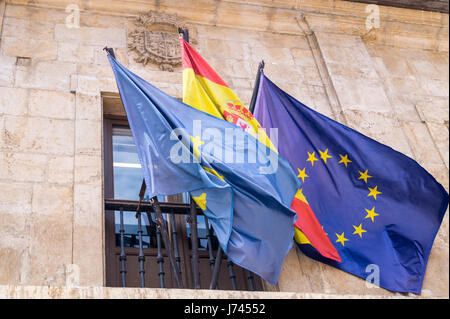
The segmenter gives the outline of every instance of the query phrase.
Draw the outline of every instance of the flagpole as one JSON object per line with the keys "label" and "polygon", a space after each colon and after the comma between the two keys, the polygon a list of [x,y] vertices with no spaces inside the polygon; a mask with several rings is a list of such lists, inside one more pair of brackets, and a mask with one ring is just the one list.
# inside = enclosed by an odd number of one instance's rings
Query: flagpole
{"label": "flagpole", "polygon": [[[189,222],[191,230],[191,244],[192,258],[191,263],[192,261],[193,283],[194,289],[201,289],[200,282],[199,263],[198,246],[197,211],[196,204],[191,195],[190,197],[190,217]],[[189,43],[189,34],[188,29],[184,29],[179,27],[178,30],[179,35],[187,42]]]}
{"label": "flagpole", "polygon": [[[183,288],[183,284],[178,267],[177,267],[170,243],[170,241],[167,230],[167,225],[162,215],[162,214],[158,199],[155,195],[151,200],[156,219],[156,223],[159,227],[161,232],[163,241],[169,258],[170,267],[172,274],[175,278],[176,283],[178,288]],[[139,200],[137,210],[137,214],[140,214],[140,205],[143,199],[146,189],[146,184],[143,178],[141,188],[139,194]],[[143,251],[140,251],[139,259],[140,263],[141,283],[144,284],[143,277],[144,272],[143,271],[144,267],[143,262],[144,262]],[[115,56],[113,48],[104,47],[103,51],[104,50],[115,59]],[[149,220],[151,220],[151,216],[149,216]]]}
{"label": "flagpole", "polygon": [[254,112],[255,104],[256,104],[256,100],[259,88],[261,73],[263,73],[264,68],[265,64],[263,59],[259,64],[257,73],[254,86],[253,92],[251,100],[249,107],[249,111],[252,113]]}

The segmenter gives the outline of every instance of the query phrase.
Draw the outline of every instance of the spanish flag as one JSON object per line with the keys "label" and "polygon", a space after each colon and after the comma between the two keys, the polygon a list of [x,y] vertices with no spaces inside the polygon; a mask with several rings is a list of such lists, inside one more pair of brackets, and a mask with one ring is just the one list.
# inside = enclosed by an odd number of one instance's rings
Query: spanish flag
{"label": "spanish flag", "polygon": [[[189,44],[180,36],[180,42],[183,72],[183,102],[193,107],[217,117],[228,121],[240,127],[245,131],[254,136],[262,143],[275,151],[277,151],[257,120],[228,86],[190,44]],[[310,243],[325,257],[341,262],[341,260],[335,248],[326,235],[302,193],[300,188],[291,203],[291,209],[297,213],[298,218],[295,224],[295,239]]]}
{"label": "spanish flag", "polygon": [[276,151],[267,135],[253,115],[228,86],[217,74],[192,46],[180,37],[180,43],[182,59],[183,75],[183,102],[193,107],[217,117],[228,121],[240,127],[245,131],[255,137],[257,137],[260,142]]}

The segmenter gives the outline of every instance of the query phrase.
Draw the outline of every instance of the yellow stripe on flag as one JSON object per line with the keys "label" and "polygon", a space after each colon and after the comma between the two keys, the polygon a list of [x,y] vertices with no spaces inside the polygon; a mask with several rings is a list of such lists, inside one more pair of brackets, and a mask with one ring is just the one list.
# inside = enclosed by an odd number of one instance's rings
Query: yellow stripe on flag
{"label": "yellow stripe on flag", "polygon": [[299,228],[294,227],[295,231],[294,238],[297,243],[302,244],[311,244],[311,243],[304,234],[303,232],[298,229]]}
{"label": "yellow stripe on flag", "polygon": [[302,188],[300,188],[295,195],[296,198],[306,203],[307,204],[309,204],[306,199],[306,198],[303,193],[302,190]]}

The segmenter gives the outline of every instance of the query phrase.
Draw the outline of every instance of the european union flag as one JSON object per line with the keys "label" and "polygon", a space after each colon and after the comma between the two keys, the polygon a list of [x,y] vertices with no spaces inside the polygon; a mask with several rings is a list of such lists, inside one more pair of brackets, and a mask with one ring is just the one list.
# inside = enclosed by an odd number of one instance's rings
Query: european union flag
{"label": "european union flag", "polygon": [[272,284],[276,284],[284,258],[291,247],[294,234],[295,213],[289,207],[297,190],[300,185],[289,163],[272,150],[235,125],[189,106],[159,90],[125,68],[109,54],[109,58],[126,112],[143,170],[149,196],[169,195],[188,191],[208,218],[223,250],[233,262],[256,273]]}
{"label": "european union flag", "polygon": [[311,208],[341,256],[342,263],[323,258],[309,244],[299,244],[300,249],[310,257],[363,278],[367,278],[369,274],[379,273],[379,286],[394,291],[420,293],[430,251],[448,204],[448,194],[433,177],[412,159],[329,118],[307,107],[283,91],[262,74],[255,110],[255,116],[264,128],[278,128],[279,151],[299,173],[298,177],[304,180],[303,191]]}

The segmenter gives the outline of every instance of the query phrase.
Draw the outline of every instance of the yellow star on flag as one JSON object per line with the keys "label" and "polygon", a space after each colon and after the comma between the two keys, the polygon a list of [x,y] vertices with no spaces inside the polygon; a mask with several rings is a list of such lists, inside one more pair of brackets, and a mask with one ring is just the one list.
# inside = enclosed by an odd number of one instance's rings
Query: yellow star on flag
{"label": "yellow star on flag", "polygon": [[194,136],[190,136],[193,146],[193,152],[194,156],[198,159],[200,155],[199,146],[203,145],[204,143],[204,141],[201,141],[199,136],[193,137]]}
{"label": "yellow star on flag", "polygon": [[327,149],[323,152],[319,150],[320,155],[321,153],[320,157],[324,162],[326,164],[328,158],[332,158],[333,157],[328,154],[328,149]]}
{"label": "yellow star on flag", "polygon": [[196,197],[192,197],[197,204],[202,210],[206,210],[206,193],[202,193],[200,196]]}
{"label": "yellow star on flag", "polygon": [[341,246],[345,246],[344,242],[349,240],[344,237],[344,232],[340,235],[336,233],[336,236],[339,238],[335,241],[338,242],[339,242],[343,245]]}
{"label": "yellow star on flag", "polygon": [[314,166],[314,161],[318,161],[318,160],[315,156],[315,152],[311,153],[307,152],[309,157],[308,157],[307,161],[310,161],[312,166]]}
{"label": "yellow star on flag", "polygon": [[367,169],[364,173],[360,171],[359,170],[360,177],[357,179],[359,180],[363,179],[365,182],[366,183],[367,183],[367,179],[373,177],[369,175],[368,176],[368,171]]}
{"label": "yellow star on flag", "polygon": [[357,234],[361,237],[359,238],[362,238],[362,233],[367,232],[366,230],[362,229],[362,224],[361,224],[357,227],[353,225],[354,229],[355,227],[355,232],[353,233],[354,235]]}
{"label": "yellow star on flag", "polygon": [[370,218],[374,223],[374,218],[375,216],[379,216],[380,215],[375,212],[375,210],[374,212],[375,208],[374,206],[371,210],[365,209],[367,213],[367,217],[366,215],[365,219]]}
{"label": "yellow star on flag", "polygon": [[203,169],[212,174],[216,176],[222,180],[225,181],[223,175],[220,175],[218,172],[211,168],[205,167],[207,166],[202,166]]}
{"label": "yellow star on flag", "polygon": [[371,196],[373,196],[376,201],[376,197],[378,194],[382,194],[382,192],[380,192],[377,190],[377,186],[376,186],[373,188],[368,187],[369,191],[370,189],[370,194],[369,192],[368,197]]}
{"label": "yellow star on flag", "polygon": [[345,167],[347,168],[348,163],[353,162],[349,159],[348,158],[348,154],[347,154],[344,156],[340,154],[338,155],[342,158],[341,159],[338,163],[344,163]]}
{"label": "yellow star on flag", "polygon": [[307,169],[305,168],[302,170],[301,171],[298,167],[299,175],[297,177],[301,178],[303,183],[304,183],[304,178],[306,177],[310,177],[306,174],[305,170]]}

